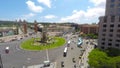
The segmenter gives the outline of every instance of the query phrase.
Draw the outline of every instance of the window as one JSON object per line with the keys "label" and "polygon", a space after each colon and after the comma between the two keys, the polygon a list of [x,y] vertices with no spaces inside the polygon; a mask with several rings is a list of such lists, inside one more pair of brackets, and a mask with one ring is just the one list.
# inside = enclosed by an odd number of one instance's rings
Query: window
{"label": "window", "polygon": [[102,41],[102,45],[105,45],[104,41],[103,43]]}
{"label": "window", "polygon": [[118,24],[118,27],[120,27],[120,24]]}
{"label": "window", "polygon": [[107,40],[110,41],[112,41],[112,39]]}
{"label": "window", "polygon": [[105,38],[102,38],[102,41],[105,41]]}
{"label": "window", "polygon": [[114,27],[114,24],[111,24],[110,27]]}
{"label": "window", "polygon": [[119,44],[114,45],[117,47],[119,47],[120,45]]}
{"label": "window", "polygon": [[109,34],[109,37],[113,37],[113,34]]}
{"label": "window", "polygon": [[115,20],[115,16],[111,16],[111,22],[114,22]]}
{"label": "window", "polygon": [[120,21],[120,15],[119,17],[119,23]]}
{"label": "window", "polygon": [[112,46],[112,43],[108,43],[108,46]]}
{"label": "window", "polygon": [[115,35],[119,38],[120,38],[120,34]]}
{"label": "window", "polygon": [[101,45],[101,49],[104,49],[106,47],[102,46]]}
{"label": "window", "polygon": [[106,34],[102,34],[102,36],[106,36]]}
{"label": "window", "polygon": [[110,32],[113,32],[113,29],[110,29]]}
{"label": "window", "polygon": [[106,27],[108,25],[104,24],[103,27]]}
{"label": "window", "polygon": [[117,32],[120,32],[120,29],[118,29]]}
{"label": "window", "polygon": [[120,39],[117,39],[116,42],[120,42]]}

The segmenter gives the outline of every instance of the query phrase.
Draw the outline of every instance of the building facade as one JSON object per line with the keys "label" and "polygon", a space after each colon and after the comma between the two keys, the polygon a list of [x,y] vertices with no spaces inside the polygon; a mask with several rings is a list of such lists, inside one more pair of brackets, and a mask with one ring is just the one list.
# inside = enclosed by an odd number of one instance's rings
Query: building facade
{"label": "building facade", "polygon": [[50,34],[55,35],[62,35],[66,33],[70,33],[74,31],[75,31],[74,27],[61,25],[57,24],[58,25],[53,24],[55,25],[49,25],[49,27],[47,27],[47,30]]}
{"label": "building facade", "polygon": [[84,33],[85,34],[98,34],[98,25],[97,24],[91,25],[86,24],[78,26],[80,27],[80,32]]}
{"label": "building facade", "polygon": [[109,47],[119,48],[120,50],[120,0],[106,0],[106,9],[105,16],[101,16],[99,19],[99,32],[98,43],[98,47],[104,49],[108,48]]}
{"label": "building facade", "polygon": [[13,35],[17,35],[18,34],[18,30],[17,27],[0,27],[0,37],[3,37]]}

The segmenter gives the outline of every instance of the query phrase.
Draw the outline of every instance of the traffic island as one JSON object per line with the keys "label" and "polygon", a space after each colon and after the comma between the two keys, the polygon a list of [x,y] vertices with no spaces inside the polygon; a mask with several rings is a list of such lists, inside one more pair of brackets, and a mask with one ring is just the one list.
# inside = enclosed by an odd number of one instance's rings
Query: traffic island
{"label": "traffic island", "polygon": [[31,50],[35,51],[40,50],[50,49],[59,47],[65,44],[65,42],[66,42],[64,38],[60,37],[54,37],[53,36],[54,40],[52,40],[47,43],[40,43],[38,42],[40,41],[36,42],[35,39],[41,39],[39,38],[32,38],[25,41],[21,43],[21,48],[25,50]]}

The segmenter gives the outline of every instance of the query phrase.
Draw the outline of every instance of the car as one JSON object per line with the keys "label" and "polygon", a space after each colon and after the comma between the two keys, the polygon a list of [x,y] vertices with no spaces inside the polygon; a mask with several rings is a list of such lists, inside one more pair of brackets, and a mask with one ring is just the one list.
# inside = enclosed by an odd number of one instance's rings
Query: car
{"label": "car", "polygon": [[80,60],[82,56],[79,56],[79,58]]}
{"label": "car", "polygon": [[5,47],[5,53],[8,54],[9,52],[9,46]]}
{"label": "car", "polygon": [[61,61],[61,67],[64,67],[64,61]]}
{"label": "car", "polygon": [[70,47],[70,44],[67,44],[67,47]]}
{"label": "car", "polygon": [[73,63],[77,62],[75,60],[75,58],[72,58]]}
{"label": "car", "polygon": [[50,61],[48,60],[46,61],[44,61],[44,67],[49,67],[50,65]]}

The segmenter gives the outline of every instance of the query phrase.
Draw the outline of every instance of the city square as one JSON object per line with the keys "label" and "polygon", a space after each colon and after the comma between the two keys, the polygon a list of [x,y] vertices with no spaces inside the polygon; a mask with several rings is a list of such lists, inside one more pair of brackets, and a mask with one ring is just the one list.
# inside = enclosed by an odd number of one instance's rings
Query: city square
{"label": "city square", "polygon": [[0,5],[0,10],[1,8],[0,15],[0,68],[120,68],[120,0],[25,0],[27,1],[19,0],[10,1],[5,0],[1,0]]}

